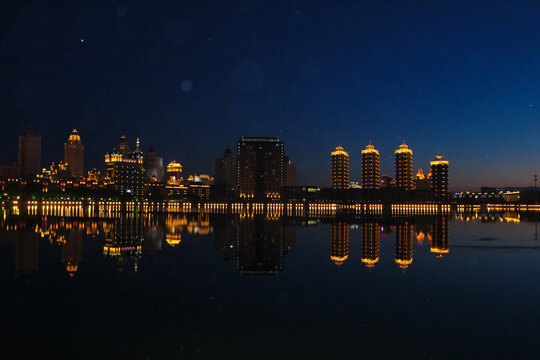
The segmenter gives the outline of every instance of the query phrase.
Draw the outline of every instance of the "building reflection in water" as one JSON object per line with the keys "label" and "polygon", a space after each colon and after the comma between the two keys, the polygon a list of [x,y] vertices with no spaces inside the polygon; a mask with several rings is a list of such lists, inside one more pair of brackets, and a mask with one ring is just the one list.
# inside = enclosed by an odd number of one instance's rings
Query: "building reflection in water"
{"label": "building reflection in water", "polygon": [[412,226],[409,221],[405,221],[396,225],[395,238],[395,261],[402,269],[406,269],[412,262],[413,258],[413,245]]}
{"label": "building reflection in water", "polygon": [[174,247],[179,245],[182,239],[182,233],[184,226],[188,225],[187,219],[184,215],[183,217],[177,215],[173,215],[169,214],[166,218],[166,240],[167,244]]}
{"label": "building reflection in water", "polygon": [[[114,219],[80,220],[75,221],[49,217],[44,218],[39,222],[22,220],[0,222],[0,229],[6,238],[12,236],[15,241],[16,270],[26,275],[38,270],[39,258],[39,237],[46,239],[52,245],[61,245],[61,260],[70,276],[75,276],[82,261],[83,234],[87,237],[104,236],[103,254],[116,260],[119,272],[131,264],[136,272],[142,254],[150,258],[162,249],[164,239],[170,247],[178,246],[182,240],[182,235],[201,236],[214,233],[213,244],[215,250],[227,261],[236,256],[236,270],[242,274],[277,274],[283,270],[285,254],[296,245],[296,233],[298,224],[316,225],[319,221],[305,222],[293,217],[285,217],[263,211],[258,214],[233,215],[200,213],[190,214],[172,214],[160,216],[144,216],[124,215]],[[417,241],[419,246],[430,246],[431,253],[439,259],[449,252],[449,214],[429,217],[389,218],[370,219],[364,222],[352,222],[361,226],[361,261],[369,270],[381,261],[381,238],[390,231],[395,233],[395,248],[394,259],[401,269],[407,269],[413,260],[413,240]],[[349,257],[349,241],[351,224],[337,218],[331,225],[330,257],[340,267]]]}
{"label": "building reflection in water", "polygon": [[238,235],[238,222],[236,217],[223,216],[219,216],[214,219],[214,250],[220,253],[225,261],[229,261],[234,254],[236,240]]}
{"label": "building reflection in water", "polygon": [[280,220],[276,218],[266,218],[261,214],[242,217],[239,222],[236,246],[237,260],[237,270],[242,274],[267,275],[275,275],[282,271],[283,267],[283,243],[282,228]]}
{"label": "building reflection in water", "polygon": [[448,216],[438,216],[432,224],[431,239],[431,252],[435,254],[437,258],[442,258],[445,254],[449,253],[448,225]]}
{"label": "building reflection in water", "polygon": [[82,232],[78,229],[73,229],[69,233],[65,242],[62,246],[62,262],[65,266],[68,273],[70,277],[74,277],[78,269],[79,264],[82,260]]}
{"label": "building reflection in water", "polygon": [[335,262],[337,266],[341,266],[348,258],[349,254],[349,225],[344,222],[338,222],[332,224],[331,233],[331,260]]}
{"label": "building reflection in water", "polygon": [[362,227],[362,257],[361,261],[369,268],[373,268],[380,258],[380,227],[379,223],[373,222],[365,222]]}
{"label": "building reflection in water", "polygon": [[116,258],[119,271],[123,271],[129,258],[133,260],[133,268],[136,273],[138,266],[138,261],[142,253],[143,235],[143,217],[135,216],[122,216],[114,222],[113,226],[105,235],[105,244],[103,250],[105,256]]}
{"label": "building reflection in water", "polygon": [[15,264],[16,270],[20,272],[24,275],[28,275],[38,270],[39,258],[39,239],[37,235],[28,229],[21,229],[17,231],[16,248],[15,254],[16,258]]}

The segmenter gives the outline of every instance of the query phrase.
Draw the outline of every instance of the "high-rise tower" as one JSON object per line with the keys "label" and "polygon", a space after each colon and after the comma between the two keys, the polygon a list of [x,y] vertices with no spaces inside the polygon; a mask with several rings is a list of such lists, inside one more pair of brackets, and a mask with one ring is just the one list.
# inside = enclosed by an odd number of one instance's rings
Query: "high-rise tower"
{"label": "high-rise tower", "polygon": [[38,174],[41,170],[41,136],[36,134],[30,126],[24,135],[19,136],[18,147],[18,175],[24,177]]}
{"label": "high-rise tower", "polygon": [[237,142],[238,180],[238,187],[240,196],[244,198],[257,198],[262,199],[279,198],[281,195],[281,189],[284,184],[284,171],[283,167],[284,151],[284,143],[276,137],[243,137]]}
{"label": "high-rise tower", "polygon": [[444,157],[438,154],[435,156],[435,160],[430,163],[431,169],[431,188],[435,199],[440,200],[444,200],[449,199],[449,191],[448,174],[449,162],[443,158]]}
{"label": "high-rise tower", "polygon": [[350,185],[349,182],[349,154],[339,145],[331,154],[331,176],[332,188],[337,189],[348,189]]}
{"label": "high-rise tower", "polygon": [[231,150],[228,147],[224,152],[223,157],[215,159],[215,176],[214,183],[217,185],[231,185],[235,186],[237,182],[237,163],[236,158],[234,158]]}
{"label": "high-rise tower", "polygon": [[163,181],[164,174],[163,157],[157,155],[152,146],[148,151],[144,157],[144,162],[145,176],[147,180],[154,180],[160,183],[164,182]]}
{"label": "high-rise tower", "polygon": [[379,189],[381,184],[380,177],[380,155],[378,150],[376,150],[372,144],[368,144],[366,149],[362,150],[362,188],[367,189]]}
{"label": "high-rise tower", "polygon": [[395,180],[396,188],[406,190],[413,190],[413,153],[411,149],[410,150],[404,142],[395,152]]}
{"label": "high-rise tower", "polygon": [[76,177],[80,177],[84,176],[84,146],[82,143],[81,138],[77,130],[74,128],[64,146],[64,162],[68,164],[72,175]]}

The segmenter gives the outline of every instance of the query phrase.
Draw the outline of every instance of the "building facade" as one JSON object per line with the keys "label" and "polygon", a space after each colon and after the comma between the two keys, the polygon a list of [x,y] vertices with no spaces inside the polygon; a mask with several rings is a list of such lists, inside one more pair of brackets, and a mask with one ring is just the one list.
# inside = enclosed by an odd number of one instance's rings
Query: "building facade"
{"label": "building facade", "polygon": [[19,136],[18,143],[18,175],[22,177],[31,176],[35,175],[41,172],[41,136],[36,134],[31,127],[30,127],[24,135]]}
{"label": "building facade", "polygon": [[281,194],[281,189],[284,184],[284,171],[283,167],[284,153],[284,143],[277,137],[243,137],[237,142],[238,176],[237,180],[240,197],[245,198],[270,199],[280,198]]}
{"label": "building facade", "polygon": [[154,181],[162,183],[164,179],[163,157],[158,156],[152,146],[148,151],[144,157],[144,161],[145,177],[147,181]]}
{"label": "building facade", "polygon": [[84,145],[81,140],[81,138],[77,130],[73,128],[73,130],[64,146],[64,162],[68,164],[71,172],[73,176],[78,177],[84,177]]}
{"label": "building facade", "polygon": [[404,142],[395,152],[395,184],[396,188],[404,190],[411,190],[414,188],[413,183],[413,153],[411,149],[410,150]]}
{"label": "building facade", "polygon": [[333,189],[348,189],[350,184],[349,183],[349,154],[339,145],[331,154],[331,181]]}
{"label": "building facade", "polygon": [[376,150],[372,144],[368,144],[366,149],[362,150],[362,188],[367,189],[379,189],[381,184],[380,173],[380,155],[378,150]]}
{"label": "building facade", "polygon": [[296,186],[297,181],[296,177],[297,175],[296,164],[294,164],[288,157],[284,157],[284,186]]}
{"label": "building facade", "polygon": [[217,185],[232,185],[236,186],[237,180],[237,165],[236,158],[233,157],[231,150],[227,148],[224,152],[223,157],[215,159],[215,178],[214,183]]}
{"label": "building facade", "polygon": [[433,192],[435,199],[440,200],[446,200],[450,198],[448,176],[449,162],[443,158],[440,154],[436,154],[434,161],[430,162],[431,172],[431,189]]}

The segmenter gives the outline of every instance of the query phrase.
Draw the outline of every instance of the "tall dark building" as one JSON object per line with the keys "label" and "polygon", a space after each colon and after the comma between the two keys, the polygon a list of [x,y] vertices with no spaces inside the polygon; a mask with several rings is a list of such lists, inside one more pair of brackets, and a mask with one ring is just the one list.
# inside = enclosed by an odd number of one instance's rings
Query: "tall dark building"
{"label": "tall dark building", "polygon": [[236,186],[237,182],[237,165],[236,158],[234,158],[231,150],[228,147],[224,152],[223,157],[215,159],[215,173],[214,184],[219,185],[231,185]]}
{"label": "tall dark building", "polygon": [[404,142],[395,152],[395,180],[396,188],[406,190],[413,190],[413,153],[411,149],[410,150]]}
{"label": "tall dark building", "polygon": [[342,222],[332,223],[331,234],[331,260],[335,262],[337,266],[341,266],[348,258],[349,252],[349,224]]}
{"label": "tall dark building", "polygon": [[350,187],[349,180],[349,154],[339,145],[331,154],[331,181],[333,189],[347,189]]}
{"label": "tall dark building", "polygon": [[413,237],[412,230],[411,226],[409,222],[405,221],[404,223],[401,223],[396,226],[395,239],[395,261],[402,269],[406,269],[412,262],[413,258]]}
{"label": "tall dark building", "polygon": [[31,176],[35,175],[41,172],[41,136],[36,134],[30,126],[24,135],[19,136],[18,143],[18,175],[22,177]]}
{"label": "tall dark building", "polygon": [[296,169],[296,164],[294,164],[286,155],[284,158],[284,186],[296,186],[297,181],[296,178],[297,174]]}
{"label": "tall dark building", "polygon": [[76,177],[84,177],[84,144],[82,144],[81,138],[77,130],[75,128],[70,135],[67,142],[64,145],[64,162],[68,164],[72,175]]}
{"label": "tall dark building", "polygon": [[372,222],[368,222],[363,224],[362,231],[362,262],[369,268],[373,268],[380,258],[380,224]]}
{"label": "tall dark building", "polygon": [[276,137],[243,137],[237,142],[238,160],[238,187],[240,196],[244,198],[251,198],[264,199],[279,198],[281,195],[281,189],[284,184],[284,171],[283,167],[284,151],[284,143]]}
{"label": "tall dark building", "polygon": [[448,176],[449,162],[443,159],[443,156],[438,154],[435,156],[435,160],[430,163],[431,169],[431,188],[433,192],[435,199],[440,200],[446,200],[450,198]]}
{"label": "tall dark building", "polygon": [[146,180],[150,180],[154,179],[160,183],[164,181],[164,174],[163,157],[157,155],[152,146],[144,157],[144,162],[145,176]]}
{"label": "tall dark building", "polygon": [[381,184],[380,173],[380,155],[378,150],[376,150],[372,144],[368,144],[366,149],[362,150],[362,188],[367,189],[379,189]]}

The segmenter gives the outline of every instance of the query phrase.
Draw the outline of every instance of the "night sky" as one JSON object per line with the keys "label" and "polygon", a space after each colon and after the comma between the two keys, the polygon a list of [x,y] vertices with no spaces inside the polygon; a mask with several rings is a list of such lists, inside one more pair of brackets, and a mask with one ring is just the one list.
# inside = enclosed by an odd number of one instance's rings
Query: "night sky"
{"label": "night sky", "polygon": [[134,148],[136,137],[140,137],[144,152],[152,145],[167,162],[174,159],[182,163],[186,172],[213,173],[214,161],[228,145],[234,149],[239,136],[278,136],[284,141],[287,154],[298,166],[298,184],[329,185],[331,152],[339,143],[351,154],[351,180],[360,182],[362,149],[371,141],[381,153],[381,173],[393,176],[393,152],[404,139],[414,152],[414,168],[426,170],[437,151],[450,160],[450,190],[473,189],[483,186],[530,186],[535,169],[540,172],[540,1],[339,1],[181,1],[85,1],[12,1],[0,0],[0,117],[2,126],[1,161],[16,160],[17,137],[30,123],[43,138],[43,165],[63,159],[63,146],[72,128],[78,128],[86,147],[86,168],[103,167],[103,157],[124,133]]}

